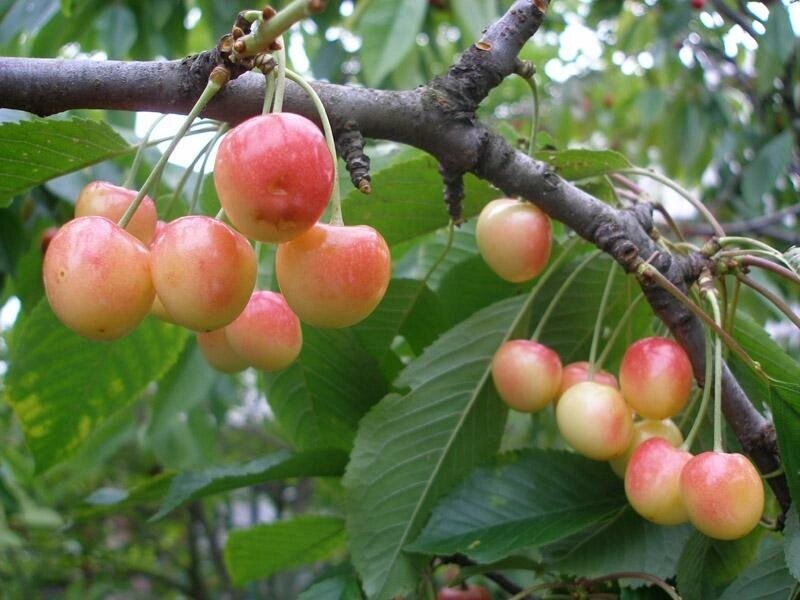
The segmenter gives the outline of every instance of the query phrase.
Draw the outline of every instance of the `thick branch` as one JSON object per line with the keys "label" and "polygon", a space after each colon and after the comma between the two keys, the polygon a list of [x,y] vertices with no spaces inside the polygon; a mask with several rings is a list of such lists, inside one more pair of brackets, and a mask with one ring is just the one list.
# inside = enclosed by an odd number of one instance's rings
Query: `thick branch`
{"label": "thick branch", "polygon": [[[518,0],[476,45],[472,46],[446,75],[414,91],[393,92],[314,83],[337,131],[349,120],[355,121],[365,138],[391,140],[421,148],[434,156],[448,173],[474,172],[510,195],[523,196],[612,256],[629,272],[645,259],[683,290],[695,280],[705,263],[701,256],[674,257],[663,251],[651,238],[652,218],[650,207],[642,204],[623,210],[614,209],[560,178],[547,166],[510,147],[503,138],[477,123],[473,112],[489,91],[514,70],[516,56],[523,44],[539,27],[546,4],[540,1]],[[187,113],[205,84],[201,66],[213,63],[200,55],[182,61],[134,63],[0,58],[0,105],[46,115],[73,108],[98,108]],[[779,466],[774,427],[755,409],[732,374],[726,368],[723,382],[724,412],[743,447],[763,473],[775,471]],[[700,322],[669,294],[654,284],[643,284],[643,290],[655,312],[690,355],[697,381],[702,381],[704,370],[704,334]],[[263,100],[263,77],[245,74],[232,82],[207,108],[205,115],[235,123],[260,112]],[[315,109],[296,85],[288,86],[285,109],[316,120]],[[791,502],[784,477],[774,477],[769,481],[784,511]]]}

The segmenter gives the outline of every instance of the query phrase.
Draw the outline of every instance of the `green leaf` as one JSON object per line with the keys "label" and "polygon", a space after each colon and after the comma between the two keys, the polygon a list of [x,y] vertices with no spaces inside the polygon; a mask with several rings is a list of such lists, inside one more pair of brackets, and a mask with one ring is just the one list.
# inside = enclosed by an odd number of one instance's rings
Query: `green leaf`
{"label": "green leaf", "polygon": [[157,503],[163,499],[174,477],[174,472],[166,471],[137,484],[128,490],[108,487],[98,489],[85,498],[84,502],[90,506],[82,507],[75,511],[75,517],[80,520],[94,519],[107,514],[117,514],[131,508],[140,508],[146,505]]}
{"label": "green leaf", "polygon": [[737,540],[729,541],[713,540],[698,532],[694,533],[686,544],[678,564],[677,575],[678,590],[684,600],[701,600],[718,596],[718,590],[731,583],[755,558],[764,532],[763,528],[757,528],[746,536]]}
{"label": "green leaf", "polygon": [[680,555],[692,532],[690,525],[672,526],[663,526],[652,524],[639,516],[627,505],[612,521],[552,544],[542,551],[546,562],[558,572],[590,577],[621,571],[648,572],[665,580],[675,574]]}
{"label": "green leaf", "polygon": [[238,585],[268,577],[277,572],[327,559],[343,548],[345,543],[344,519],[328,516],[303,515],[291,519],[258,526],[248,529],[231,531],[224,550],[224,560],[233,582]]}
{"label": "green leaf", "polygon": [[797,504],[794,503],[786,515],[784,534],[784,551],[786,563],[793,577],[800,582],[800,519],[798,516]]}
{"label": "green leaf", "polygon": [[622,169],[634,167],[626,157],[616,151],[606,150],[569,149],[561,151],[539,151],[534,154],[535,158],[551,165],[562,178],[569,180],[580,180],[607,174]]}
{"label": "green leaf", "polygon": [[241,464],[211,467],[207,469],[180,473],[171,482],[169,490],[158,511],[150,520],[155,520],[161,518],[185,502],[217,493],[265,482],[296,477],[327,476],[337,476],[342,475],[349,456],[340,450],[313,450],[302,453],[294,453],[287,451],[282,451]]}
{"label": "green leaf", "polygon": [[[449,218],[443,199],[443,186],[437,163],[432,157],[426,155],[393,164],[374,174],[372,181],[372,194],[366,197],[360,192],[353,190],[343,198],[343,214],[345,222],[367,224],[379,230],[390,246],[433,232],[449,223]],[[465,198],[463,202],[463,213],[465,218],[477,215],[487,202],[499,196],[498,192],[487,183],[468,173],[464,178],[465,188]]]}
{"label": "green leaf", "polygon": [[342,574],[331,577],[328,577],[313,584],[298,596],[297,600],[362,600],[363,596],[360,589],[357,578],[352,574]]}
{"label": "green leaf", "polygon": [[115,3],[108,6],[95,18],[95,28],[102,43],[103,48],[106,49],[111,59],[121,59],[126,57],[137,38],[137,26],[135,14],[124,5]]}
{"label": "green leaf", "polygon": [[344,481],[348,510],[348,531],[353,562],[361,576],[366,594],[369,598],[385,599],[408,591],[415,581],[424,559],[405,553],[403,549],[420,531],[437,501],[455,482],[475,465],[496,452],[499,445],[507,410],[497,397],[489,377],[490,361],[499,344],[515,332],[527,303],[521,298],[513,298],[492,305],[444,334],[400,374],[395,385],[412,388],[405,396],[390,394],[372,409],[361,422]]}
{"label": "green leaf", "polygon": [[482,36],[482,31],[497,19],[497,4],[495,0],[452,0],[450,4],[452,10],[461,28],[468,36],[465,41],[470,42],[478,41]]}
{"label": "green leaf", "polygon": [[759,560],[743,572],[731,585],[726,588],[718,600],[794,600],[799,586],[797,581],[791,575],[785,563],[782,550],[780,544],[771,544],[763,553]]}
{"label": "green leaf", "polygon": [[151,381],[159,379],[176,360],[186,340],[186,330],[149,318],[126,338],[106,343],[94,342],[81,338],[60,324],[44,299],[15,332],[12,342],[7,379],[7,395],[21,424],[29,447],[36,461],[37,471],[42,472],[71,455],[98,424],[111,414],[134,399]]}
{"label": "green leaf", "polygon": [[755,206],[761,206],[762,196],[774,188],[777,180],[791,162],[793,149],[793,134],[788,130],[776,136],[761,148],[752,161],[743,169],[741,186],[743,196]]}
{"label": "green leaf", "polygon": [[796,37],[792,27],[789,12],[786,6],[779,2],[770,5],[770,11],[763,36],[759,40],[755,63],[756,84],[760,93],[765,93],[772,89],[774,84],[774,79],[782,73],[784,64],[796,47]]}
{"label": "green leaf", "polygon": [[371,4],[358,22],[356,33],[363,39],[360,54],[364,78],[369,87],[377,87],[390,72],[401,63],[414,45],[417,34],[421,31],[427,8],[427,2],[423,0],[383,0]]}
{"label": "green leaf", "polygon": [[16,0],[6,11],[0,23],[0,45],[4,45],[24,31],[30,35],[34,34],[52,18],[59,10],[59,0]]}
{"label": "green leaf", "polygon": [[79,118],[74,118],[67,120],[55,118],[34,118],[26,121],[0,124],[0,207],[7,206],[13,196],[48,180],[130,152],[132,148],[106,123]]}
{"label": "green leaf", "polygon": [[270,377],[268,388],[268,401],[280,426],[297,449],[336,448],[347,450],[351,448],[357,425],[364,413],[386,393],[386,383],[380,373],[376,360],[365,350],[352,330],[321,329],[303,326],[303,347],[297,361],[287,369]]}
{"label": "green leaf", "polygon": [[469,477],[439,502],[421,535],[405,549],[412,552],[445,555],[463,553],[480,563],[497,561],[516,551],[553,542],[575,533],[586,527],[612,518],[626,502],[622,482],[609,468],[575,454],[562,451],[532,449],[500,456],[494,461],[473,471]]}

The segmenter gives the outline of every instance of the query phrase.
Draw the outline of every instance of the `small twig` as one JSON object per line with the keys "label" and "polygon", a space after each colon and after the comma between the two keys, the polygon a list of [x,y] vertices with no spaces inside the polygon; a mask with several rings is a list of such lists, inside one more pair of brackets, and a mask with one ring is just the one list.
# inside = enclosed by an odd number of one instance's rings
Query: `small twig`
{"label": "small twig", "polygon": [[[518,595],[523,589],[502,574],[494,571],[484,572],[484,576],[494,582],[502,589],[510,594]],[[445,556],[439,557],[443,564],[455,564],[461,566],[476,566],[478,563],[461,554],[457,554],[449,556]],[[524,595],[519,597],[520,599],[525,598],[529,600],[535,600],[533,596]]]}
{"label": "small twig", "polygon": [[370,159],[364,152],[364,139],[355,121],[349,119],[335,136],[336,145],[339,155],[345,162],[353,186],[364,194],[369,194],[371,190]]}
{"label": "small twig", "polygon": [[207,518],[199,501],[194,501],[189,504],[189,511],[193,520],[201,526],[208,541],[211,558],[216,571],[225,590],[231,597],[235,597],[231,581],[225,565],[219,543],[214,531]]}
{"label": "small twig", "polygon": [[739,258],[739,262],[743,265],[756,267],[768,270],[778,275],[787,279],[795,284],[800,285],[800,276],[789,269],[783,266],[764,258],[751,255],[746,255]]}
{"label": "small twig", "polygon": [[758,41],[760,37],[755,32],[751,25],[745,20],[745,18],[734,10],[728,7],[723,0],[712,0],[715,9],[722,17],[727,19],[737,25],[749,35],[753,40]]}
{"label": "small twig", "polygon": [[737,279],[769,300],[777,308],[800,330],[800,316],[794,313],[784,301],[770,290],[743,274],[737,273]]}

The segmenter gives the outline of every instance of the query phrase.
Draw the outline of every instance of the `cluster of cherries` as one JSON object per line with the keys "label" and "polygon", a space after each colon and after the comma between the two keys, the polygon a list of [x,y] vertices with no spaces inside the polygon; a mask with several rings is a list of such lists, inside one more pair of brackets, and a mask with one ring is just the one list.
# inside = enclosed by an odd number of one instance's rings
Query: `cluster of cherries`
{"label": "cluster of cherries", "polygon": [[[355,324],[372,312],[386,292],[391,273],[390,252],[382,236],[371,227],[319,223],[333,189],[334,163],[321,131],[310,121],[295,114],[281,113],[253,117],[230,131],[221,142],[215,163],[214,181],[223,210],[233,227],[213,217],[189,215],[167,223],[158,221],[154,202],[145,196],[124,229],[118,223],[138,192],[103,182],[92,182],[83,189],[76,203],[75,218],[62,226],[47,246],[43,268],[46,295],[57,317],[74,332],[93,340],[114,340],[132,331],[149,313],[197,332],[199,347],[211,365],[224,372],[235,372],[250,366],[271,371],[287,367],[299,354],[302,344],[301,321],[317,327],[341,328]],[[276,254],[276,274],[281,293],[255,289],[257,274],[257,255],[245,235],[255,241],[279,244]]]}
{"label": "cluster of cherries", "polygon": [[[666,338],[652,337],[637,341],[625,351],[617,381],[613,374],[600,370],[594,372],[586,361],[563,366],[557,352],[533,340],[513,340],[503,343],[494,355],[491,367],[493,379],[499,395],[508,406],[521,412],[534,412],[554,403],[558,429],[571,448],[590,459],[608,461],[615,472],[625,479],[626,496],[634,509],[643,517],[658,524],[673,525],[689,521],[704,534],[717,539],[734,539],[744,536],[758,524],[765,504],[762,481],[752,463],[740,453],[706,452],[693,456],[683,444],[682,433],[671,419],[685,408],[691,394],[693,373],[688,356],[678,344]],[[548,217],[532,204],[512,199],[501,199],[488,203],[479,217],[476,231],[478,247],[487,263],[501,278],[516,282],[527,281],[541,272],[550,254],[551,230]]]}

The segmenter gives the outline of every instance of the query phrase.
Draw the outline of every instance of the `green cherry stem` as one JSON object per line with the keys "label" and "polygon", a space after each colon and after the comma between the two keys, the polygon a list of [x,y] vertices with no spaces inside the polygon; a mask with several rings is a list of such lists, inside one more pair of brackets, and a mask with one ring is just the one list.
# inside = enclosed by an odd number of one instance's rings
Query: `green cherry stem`
{"label": "green cherry stem", "polygon": [[[537,326],[530,339],[533,341],[538,341],[549,319],[556,307],[559,303],[561,298],[568,289],[572,283],[588,264],[603,252],[599,250],[595,250],[587,255],[575,268],[563,282],[554,295],[541,317]],[[566,256],[568,250],[566,247],[559,258]]]}
{"label": "green cherry stem", "polygon": [[204,153],[203,159],[193,191],[189,209],[189,214],[193,214],[197,206],[205,177],[205,171],[207,163],[211,155],[210,149],[213,148],[216,143],[229,129],[230,125],[224,122],[219,128],[215,136],[212,140],[208,151]]}
{"label": "green cherry stem", "polygon": [[728,309],[726,315],[726,321],[724,329],[729,333],[733,331],[735,323],[735,314],[738,306],[739,296],[741,286],[741,282],[738,278],[734,280],[733,289]]}
{"label": "green cherry stem", "polygon": [[147,146],[151,136],[156,127],[160,124],[167,115],[163,114],[154,120],[147,130],[138,148],[128,175],[123,183],[122,187],[129,188],[133,185],[135,178],[143,158],[144,150]]}
{"label": "green cherry stem", "polygon": [[[714,338],[714,355],[713,359],[714,369],[713,385],[714,387],[714,444],[713,448],[715,452],[723,452],[722,433],[722,407],[721,398],[722,386],[721,382],[722,376],[722,343],[719,335],[715,333]],[[703,292],[711,306],[714,320],[718,327],[721,328],[721,317],[719,304],[716,289],[712,287],[709,287]],[[704,385],[709,385],[708,380]]]}
{"label": "green cherry stem", "polygon": [[270,112],[276,92],[276,76],[275,71],[272,71],[265,76],[265,95],[262,110],[262,114],[266,114]]}
{"label": "green cherry stem", "polygon": [[145,182],[121,218],[118,224],[121,228],[125,228],[153,183],[159,178],[165,167],[170,156],[179,142],[183,137],[199,114],[220,89],[226,85],[231,75],[224,68],[216,67],[211,73],[205,88],[169,145],[158,161]]}
{"label": "green cherry stem", "polygon": [[454,237],[454,222],[450,220],[448,227],[447,241],[443,250],[428,270],[422,281],[423,285],[427,283],[430,278],[437,268],[444,260],[451,249]]}
{"label": "green cherry stem", "polygon": [[325,3],[320,0],[294,0],[284,8],[267,19],[263,21],[264,13],[260,11],[245,11],[244,18],[257,24],[251,32],[240,38],[234,43],[232,57],[234,62],[240,58],[251,57],[269,51],[273,43],[294,24],[311,15],[321,12],[324,8]]}
{"label": "green cherry stem", "polygon": [[272,112],[279,113],[282,111],[285,93],[287,76],[286,57],[286,53],[283,44],[283,38],[280,37],[281,48],[276,53],[277,68],[276,66],[277,75]]}
{"label": "green cherry stem", "polygon": [[220,208],[220,209],[217,213],[214,218],[219,221],[223,220],[225,217],[225,213],[224,209]]}
{"label": "green cherry stem", "polygon": [[738,281],[746,285],[761,295],[768,300],[779,310],[800,330],[800,317],[791,309],[787,303],[776,294],[761,284],[741,273],[737,273],[736,277]]}
{"label": "green cherry stem", "polygon": [[611,267],[609,271],[601,300],[598,309],[589,356],[588,381],[592,381],[597,368],[596,360],[601,330],[602,330],[605,313],[608,301],[613,284],[613,280],[616,273],[616,263],[612,263]]}
{"label": "green cherry stem", "polygon": [[[182,175],[176,186],[168,204],[164,209],[163,214],[169,215],[173,206],[181,194],[189,178],[194,171],[194,168],[201,158],[208,155],[211,148],[220,136],[215,134],[203,147],[195,156]],[[198,178],[202,178],[202,169],[198,174]],[[205,167],[205,160],[203,164]]]}
{"label": "green cherry stem", "polygon": [[310,98],[316,109],[323,127],[325,137],[333,162],[334,169],[333,186],[331,197],[331,216],[330,223],[334,225],[343,225],[341,201],[338,178],[338,168],[336,150],[331,125],[324,106],[320,98],[313,88],[302,76],[287,68],[286,71],[286,77],[290,80],[299,85]]}
{"label": "green cherry stem", "polygon": [[597,372],[601,370],[604,363],[622,331],[627,324],[629,320],[640,301],[644,298],[644,294],[639,294],[628,306],[615,327],[606,343],[605,347],[595,362]]}
{"label": "green cherry stem", "polygon": [[538,87],[535,79],[535,75],[531,74],[529,78],[523,78],[529,87],[531,91],[533,103],[532,112],[532,121],[528,149],[528,155],[532,157],[536,149],[536,142],[539,126],[539,110],[540,106],[539,101]]}
{"label": "green cherry stem", "polygon": [[695,439],[698,434],[708,408],[708,404],[711,396],[712,382],[713,372],[712,374],[713,362],[711,333],[707,332],[705,338],[705,366],[704,383],[700,405],[691,428],[680,448],[685,451],[690,451]]}
{"label": "green cherry stem", "polygon": [[685,189],[672,180],[653,171],[646,169],[638,168],[618,169],[617,173],[633,175],[638,175],[648,177],[671,188],[689,202],[706,220],[711,226],[717,237],[724,238],[725,234],[719,222],[703,203],[701,202]]}

